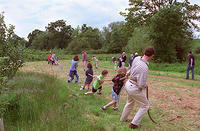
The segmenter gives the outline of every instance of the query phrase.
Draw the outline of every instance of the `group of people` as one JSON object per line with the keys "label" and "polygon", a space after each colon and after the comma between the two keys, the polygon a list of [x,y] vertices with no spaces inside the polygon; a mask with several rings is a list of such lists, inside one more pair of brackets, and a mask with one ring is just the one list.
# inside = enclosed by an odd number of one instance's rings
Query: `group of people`
{"label": "group of people", "polygon": [[57,65],[58,65],[58,56],[57,58],[54,51],[52,55],[50,50],[49,55],[47,59],[48,63],[48,64]]}
{"label": "group of people", "polygon": [[[154,55],[154,48],[151,46],[146,47],[146,48],[142,57],[135,57],[139,55],[138,54],[132,55],[132,57],[129,61],[130,66],[128,72],[126,67],[125,66],[126,56],[124,51],[119,58],[119,68],[115,70],[117,70],[117,75],[111,80],[105,78],[109,75],[107,70],[103,70],[100,75],[96,76],[94,75],[93,68],[91,62],[88,63],[87,59],[87,55],[85,51],[83,49],[82,52],[82,60],[86,78],[84,83],[80,90],[84,90],[86,87],[89,91],[85,93],[84,94],[84,95],[88,95],[96,93],[100,95],[103,88],[102,86],[105,81],[111,81],[113,82],[112,91],[112,101],[101,107],[102,110],[106,110],[108,107],[113,106],[113,110],[118,110],[117,105],[119,102],[120,97],[120,93],[123,87],[125,88],[128,97],[127,102],[124,108],[121,116],[120,121],[126,121],[131,110],[132,110],[134,102],[137,102],[140,106],[140,108],[136,114],[134,118],[130,124],[129,127],[135,129],[140,127],[139,123],[144,115],[148,110],[150,105],[149,106],[149,102],[146,97],[142,90],[144,90],[147,86],[146,82],[147,82],[148,67],[148,63],[152,58]],[[77,71],[78,63],[79,59],[77,55],[75,55],[72,61],[72,63],[70,69],[68,82],[70,83],[74,78],[74,76],[76,77],[75,82],[77,83],[79,80],[79,76]],[[98,61],[95,57],[91,58],[95,61],[95,68],[98,68],[97,63],[98,65]],[[91,92],[90,90],[90,86],[93,80],[94,79],[96,80],[93,82]]]}
{"label": "group of people", "polygon": [[[116,72],[118,68],[124,68],[125,66],[126,58],[127,60],[126,55],[124,51],[119,57],[117,60],[115,57],[112,57],[112,61],[114,64],[114,68]],[[138,56],[138,55],[137,51],[135,54],[131,54],[131,56],[128,62],[129,66],[129,68],[131,68],[133,60]]]}

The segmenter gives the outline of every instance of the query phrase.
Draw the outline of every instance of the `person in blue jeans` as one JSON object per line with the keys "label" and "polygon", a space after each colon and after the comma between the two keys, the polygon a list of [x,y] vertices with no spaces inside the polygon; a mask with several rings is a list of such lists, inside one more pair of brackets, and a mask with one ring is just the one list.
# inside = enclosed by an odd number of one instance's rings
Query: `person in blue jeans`
{"label": "person in blue jeans", "polygon": [[75,55],[72,61],[72,63],[70,69],[69,75],[70,79],[69,77],[68,82],[69,84],[74,78],[74,76],[76,76],[75,83],[78,83],[79,79],[79,75],[77,71],[78,63],[79,59],[77,55]]}
{"label": "person in blue jeans", "polygon": [[194,79],[194,72],[195,60],[194,56],[190,50],[188,53],[189,59],[189,63],[187,69],[186,79],[189,79],[189,72],[191,69],[192,75],[192,79]]}

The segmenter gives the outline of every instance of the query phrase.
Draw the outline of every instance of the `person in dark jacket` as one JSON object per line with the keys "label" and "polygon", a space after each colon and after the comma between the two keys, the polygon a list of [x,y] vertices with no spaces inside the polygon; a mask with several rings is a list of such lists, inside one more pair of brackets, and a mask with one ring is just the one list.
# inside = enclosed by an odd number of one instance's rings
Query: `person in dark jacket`
{"label": "person in dark jacket", "polygon": [[186,79],[189,79],[189,72],[191,69],[192,75],[192,79],[194,79],[194,72],[195,60],[194,56],[191,51],[188,52],[189,60],[188,67],[187,68]]}

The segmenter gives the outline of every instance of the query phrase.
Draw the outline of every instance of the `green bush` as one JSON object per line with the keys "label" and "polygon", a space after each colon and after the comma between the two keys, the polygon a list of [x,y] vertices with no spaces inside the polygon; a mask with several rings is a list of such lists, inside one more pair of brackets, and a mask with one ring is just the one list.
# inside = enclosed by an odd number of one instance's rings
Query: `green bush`
{"label": "green bush", "polygon": [[196,54],[200,54],[200,47],[197,47],[195,51]]}
{"label": "green bush", "polygon": [[136,28],[132,34],[132,36],[128,42],[127,46],[125,47],[125,51],[131,54],[131,53],[135,53],[136,52],[140,54],[138,55],[143,55],[144,50],[146,47],[147,46],[152,45],[152,43],[149,39],[148,31],[149,33],[149,31],[147,27],[143,27],[141,28]]}

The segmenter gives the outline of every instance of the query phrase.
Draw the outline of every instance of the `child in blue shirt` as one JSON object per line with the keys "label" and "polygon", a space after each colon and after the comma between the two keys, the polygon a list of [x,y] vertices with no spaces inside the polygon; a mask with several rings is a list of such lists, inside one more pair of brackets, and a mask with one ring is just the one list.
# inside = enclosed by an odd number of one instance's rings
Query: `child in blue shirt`
{"label": "child in blue shirt", "polygon": [[88,86],[88,90],[90,90],[90,85],[93,80],[93,72],[92,65],[93,64],[89,63],[87,65],[88,70],[85,72],[86,78],[84,85],[83,85],[81,89],[80,87],[80,90],[84,90],[86,85]]}
{"label": "child in blue shirt", "polygon": [[68,79],[68,83],[70,83],[74,78],[74,74],[76,77],[75,82],[76,84],[79,80],[79,76],[77,70],[78,63],[79,59],[77,55],[75,55],[72,61],[72,63],[70,69],[69,77],[71,78]]}

